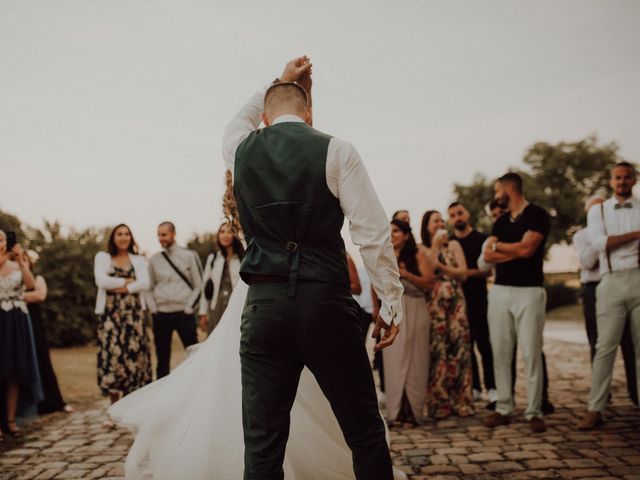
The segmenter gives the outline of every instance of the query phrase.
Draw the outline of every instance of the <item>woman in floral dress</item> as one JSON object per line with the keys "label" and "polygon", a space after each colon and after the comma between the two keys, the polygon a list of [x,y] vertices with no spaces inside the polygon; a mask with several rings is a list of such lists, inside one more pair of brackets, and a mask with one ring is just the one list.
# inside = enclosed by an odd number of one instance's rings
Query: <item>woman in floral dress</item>
{"label": "woman in floral dress", "polygon": [[466,305],[461,286],[467,275],[466,261],[460,244],[454,240],[449,240],[442,217],[437,211],[427,211],[423,217],[421,233],[424,247],[431,261],[436,267],[436,278],[435,285],[429,296],[428,309],[431,319],[431,326],[429,392],[427,398],[429,416],[440,419],[455,415],[465,417],[474,414],[471,385],[472,381],[470,332],[466,314]]}
{"label": "woman in floral dress", "polygon": [[[94,265],[95,280],[98,290],[96,305],[96,312],[98,316],[97,339],[99,348],[97,358],[98,369],[97,374],[98,384],[103,396],[108,396],[112,403],[152,381],[149,341],[144,326],[144,311],[146,307],[140,292],[150,287],[146,261],[142,256],[137,255],[137,247],[130,230],[126,225],[122,224],[114,228],[109,237],[107,252],[97,252]],[[105,421],[105,427],[113,426]]]}

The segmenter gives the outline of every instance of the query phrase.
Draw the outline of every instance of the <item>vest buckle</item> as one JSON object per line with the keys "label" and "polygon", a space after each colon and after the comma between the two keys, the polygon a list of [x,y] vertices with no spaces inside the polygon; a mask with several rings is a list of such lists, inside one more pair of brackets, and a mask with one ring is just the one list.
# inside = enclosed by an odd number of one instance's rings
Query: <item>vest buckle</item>
{"label": "vest buckle", "polygon": [[298,248],[298,244],[296,242],[288,241],[286,245],[286,250],[292,253],[296,252]]}

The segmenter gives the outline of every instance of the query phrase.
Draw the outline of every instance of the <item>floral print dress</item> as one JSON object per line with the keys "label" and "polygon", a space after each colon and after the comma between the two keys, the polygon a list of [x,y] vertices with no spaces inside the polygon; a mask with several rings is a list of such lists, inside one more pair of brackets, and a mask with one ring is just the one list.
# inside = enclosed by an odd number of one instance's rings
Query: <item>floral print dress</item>
{"label": "floral print dress", "polygon": [[[470,332],[466,312],[466,305],[461,283],[439,273],[434,287],[429,296],[428,309],[431,319],[429,391],[427,401],[429,416],[436,418],[445,418],[455,414],[462,417],[474,414],[471,386],[472,381]],[[440,254],[440,262],[456,267],[455,259],[449,249]]]}
{"label": "floral print dress", "polygon": [[[149,343],[144,324],[144,316],[140,300],[139,294],[124,293],[124,294],[107,292],[105,312],[98,318],[97,336],[98,350],[97,361],[98,365],[97,374],[98,384],[103,396],[107,396],[112,393],[121,393],[126,395],[151,382],[152,376]],[[123,268],[112,265],[110,275],[115,277],[136,279],[133,267]]]}

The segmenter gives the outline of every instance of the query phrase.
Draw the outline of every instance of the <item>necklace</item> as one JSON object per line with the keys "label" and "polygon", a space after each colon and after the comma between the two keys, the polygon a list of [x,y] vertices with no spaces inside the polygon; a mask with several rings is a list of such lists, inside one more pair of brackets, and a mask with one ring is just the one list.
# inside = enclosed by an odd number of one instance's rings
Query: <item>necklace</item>
{"label": "necklace", "polygon": [[522,208],[518,214],[515,217],[511,215],[509,215],[509,219],[511,223],[516,223],[522,216],[526,208],[529,204],[528,200],[527,202],[526,200]]}

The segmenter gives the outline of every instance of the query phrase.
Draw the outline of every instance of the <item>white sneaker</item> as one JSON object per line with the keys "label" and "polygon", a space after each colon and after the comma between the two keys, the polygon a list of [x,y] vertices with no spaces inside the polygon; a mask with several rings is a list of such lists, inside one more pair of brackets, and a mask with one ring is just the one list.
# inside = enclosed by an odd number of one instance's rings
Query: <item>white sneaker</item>
{"label": "white sneaker", "polygon": [[488,392],[488,398],[490,402],[496,402],[498,398],[497,390],[495,389],[490,389]]}
{"label": "white sneaker", "polygon": [[480,390],[474,389],[473,389],[472,393],[474,402],[475,401],[480,401],[482,398],[482,393]]}

